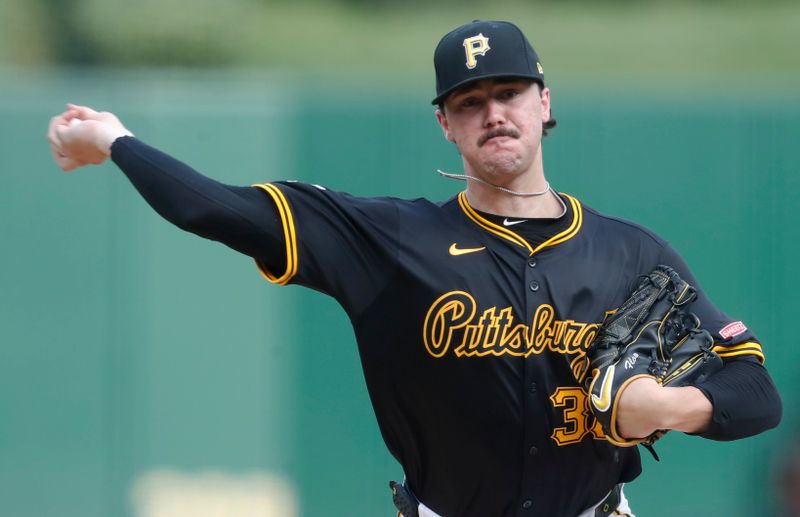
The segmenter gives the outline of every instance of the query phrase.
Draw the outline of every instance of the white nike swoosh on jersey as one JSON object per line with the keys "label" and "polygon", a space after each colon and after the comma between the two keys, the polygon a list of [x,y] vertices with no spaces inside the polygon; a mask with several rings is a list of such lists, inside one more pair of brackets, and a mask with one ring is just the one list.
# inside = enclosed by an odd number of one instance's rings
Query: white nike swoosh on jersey
{"label": "white nike swoosh on jersey", "polygon": [[523,220],[509,221],[506,217],[503,222],[503,225],[506,226],[510,226],[524,222],[528,221],[527,220]]}

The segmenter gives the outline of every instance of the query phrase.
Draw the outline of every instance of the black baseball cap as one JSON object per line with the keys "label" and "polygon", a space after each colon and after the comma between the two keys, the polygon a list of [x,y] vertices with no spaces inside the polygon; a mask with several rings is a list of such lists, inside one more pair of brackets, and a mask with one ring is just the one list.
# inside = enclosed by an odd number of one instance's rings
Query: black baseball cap
{"label": "black baseball cap", "polygon": [[471,23],[460,26],[444,36],[437,45],[434,55],[434,63],[436,74],[436,97],[431,104],[440,104],[444,98],[456,89],[470,82],[488,78],[503,77],[516,77],[533,79],[544,86],[544,74],[538,56],[521,30],[512,23],[504,21],[486,21],[476,20]]}

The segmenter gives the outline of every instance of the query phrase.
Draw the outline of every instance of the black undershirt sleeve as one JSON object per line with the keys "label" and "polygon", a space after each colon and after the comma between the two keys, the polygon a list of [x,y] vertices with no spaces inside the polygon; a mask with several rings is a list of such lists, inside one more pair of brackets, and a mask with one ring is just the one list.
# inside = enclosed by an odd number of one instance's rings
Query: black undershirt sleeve
{"label": "black undershirt sleeve", "polygon": [[700,435],[706,438],[723,441],[734,440],[754,435],[777,426],[782,417],[782,403],[776,387],[766,369],[754,359],[727,360],[723,369],[696,387],[702,391],[713,405],[712,421],[709,428]]}
{"label": "black undershirt sleeve", "polygon": [[224,244],[237,251],[257,259],[272,271],[282,271],[286,266],[285,247],[282,227],[276,207],[267,194],[257,188],[226,185],[204,176],[185,164],[133,137],[120,137],[111,146],[111,159],[123,172],[142,196],[161,216],[182,229]]}
{"label": "black undershirt sleeve", "polygon": [[[782,416],[782,403],[778,392],[767,370],[753,354],[724,358],[724,368],[697,386],[711,402],[713,407],[712,420],[708,429],[700,435],[706,438],[723,441],[734,440],[757,434],[777,426]],[[709,299],[686,264],[673,248],[665,246],[659,261],[674,267],[687,282],[698,289],[698,297],[689,308],[700,317],[704,328],[720,339],[719,330],[735,320],[719,310]],[[735,336],[736,340],[716,341],[715,345],[736,345],[748,341],[757,342],[757,338],[747,329],[745,333]]]}

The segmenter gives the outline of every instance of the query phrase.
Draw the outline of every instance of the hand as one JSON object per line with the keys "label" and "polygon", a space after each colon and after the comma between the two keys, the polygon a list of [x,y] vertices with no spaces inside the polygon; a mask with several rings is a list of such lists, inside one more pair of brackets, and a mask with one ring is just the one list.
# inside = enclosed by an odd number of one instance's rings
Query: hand
{"label": "hand", "polygon": [[643,377],[632,381],[625,389],[620,398],[617,409],[617,428],[622,436],[629,439],[644,438],[659,430],[675,430],[691,433],[703,432],[711,422],[713,407],[711,403],[701,391],[692,386],[678,387],[662,387],[653,378]]}
{"label": "hand", "polygon": [[112,143],[121,136],[132,136],[131,132],[125,128],[116,116],[107,112],[97,112],[88,107],[68,104],[67,111],[52,118],[49,125],[47,136],[54,159],[60,168],[65,171],[70,171],[88,164],[100,164],[109,156]]}

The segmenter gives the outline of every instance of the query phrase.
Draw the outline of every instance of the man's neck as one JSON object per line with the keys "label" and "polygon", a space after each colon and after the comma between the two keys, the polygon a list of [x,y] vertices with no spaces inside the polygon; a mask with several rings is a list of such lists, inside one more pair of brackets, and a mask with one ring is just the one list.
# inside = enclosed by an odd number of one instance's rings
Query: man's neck
{"label": "man's neck", "polygon": [[[479,178],[490,183],[495,186],[472,180],[467,181],[466,195],[471,206],[480,211],[498,215],[521,218],[554,218],[563,214],[564,206],[553,190],[548,190],[548,184],[541,169],[524,174],[505,184],[499,184],[473,173],[467,175]],[[544,192],[540,195],[519,195],[533,192]]]}

